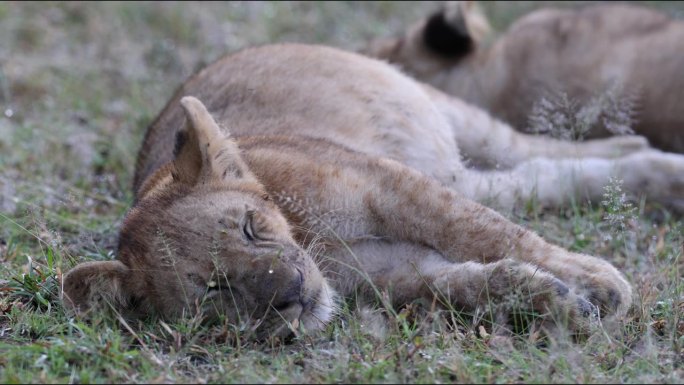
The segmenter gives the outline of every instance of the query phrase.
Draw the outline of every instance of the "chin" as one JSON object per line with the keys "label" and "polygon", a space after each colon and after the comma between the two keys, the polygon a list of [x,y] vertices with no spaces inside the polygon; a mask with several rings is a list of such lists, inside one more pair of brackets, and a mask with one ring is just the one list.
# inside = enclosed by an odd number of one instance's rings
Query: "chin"
{"label": "chin", "polygon": [[328,324],[335,314],[337,307],[336,305],[337,293],[325,282],[315,299],[312,299],[311,306],[305,309],[299,319],[301,326],[305,333],[322,330]]}

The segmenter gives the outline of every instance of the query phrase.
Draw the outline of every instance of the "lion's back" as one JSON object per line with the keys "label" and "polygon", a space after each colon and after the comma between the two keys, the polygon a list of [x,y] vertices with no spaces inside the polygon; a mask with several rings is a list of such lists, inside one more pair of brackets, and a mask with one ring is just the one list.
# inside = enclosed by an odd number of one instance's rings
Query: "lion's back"
{"label": "lion's back", "polygon": [[[199,72],[184,84],[149,128],[138,159],[135,182],[136,190],[144,178],[171,158],[175,133],[184,121],[178,102],[183,95],[193,95],[203,100],[211,114],[235,136],[254,135],[298,135],[327,139],[365,153],[387,156],[393,154],[400,158],[404,147],[425,140],[428,148],[442,145],[453,147],[448,126],[420,85],[388,64],[353,53],[327,47],[292,44],[284,44],[249,48],[221,59]],[[421,156],[432,156],[440,151],[423,152]]]}

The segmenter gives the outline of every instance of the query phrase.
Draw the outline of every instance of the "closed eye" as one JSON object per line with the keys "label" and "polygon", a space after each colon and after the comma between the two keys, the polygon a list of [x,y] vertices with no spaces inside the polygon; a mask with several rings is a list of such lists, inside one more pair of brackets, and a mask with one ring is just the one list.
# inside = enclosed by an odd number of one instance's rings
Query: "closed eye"
{"label": "closed eye", "polygon": [[252,221],[250,216],[244,223],[242,229],[243,233],[247,240],[251,241],[255,241],[255,237],[254,232],[252,226]]}
{"label": "closed eye", "polygon": [[263,222],[264,218],[260,217],[256,210],[248,210],[243,220],[242,227],[242,231],[246,239],[251,242],[259,242],[262,246],[266,246],[265,242],[269,242],[273,241],[267,226]]}
{"label": "closed eye", "polygon": [[255,210],[247,210],[244,219],[242,227],[243,235],[244,233],[245,238],[251,242],[255,241],[258,237],[254,229],[253,222],[254,217],[255,213]]}

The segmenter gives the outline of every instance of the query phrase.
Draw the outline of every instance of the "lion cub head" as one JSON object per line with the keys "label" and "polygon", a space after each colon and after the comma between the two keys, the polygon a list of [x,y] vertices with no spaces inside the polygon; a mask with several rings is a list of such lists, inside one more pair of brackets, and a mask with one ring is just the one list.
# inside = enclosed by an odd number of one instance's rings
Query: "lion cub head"
{"label": "lion cub head", "polygon": [[288,223],[277,207],[270,201],[264,188],[241,158],[236,142],[219,127],[199,100],[186,96],[180,101],[188,120],[186,129],[178,133],[174,160],[153,174],[142,187],[136,204],[126,216],[121,230],[117,261],[81,263],[66,274],[63,283],[63,297],[66,307],[80,314],[87,313],[106,305],[132,316],[160,315],[166,318],[173,318],[199,311],[210,318],[222,316],[235,324],[249,319],[257,324],[257,336],[286,335],[300,325],[306,330],[318,329],[331,318],[332,291],[312,259],[293,239]]}

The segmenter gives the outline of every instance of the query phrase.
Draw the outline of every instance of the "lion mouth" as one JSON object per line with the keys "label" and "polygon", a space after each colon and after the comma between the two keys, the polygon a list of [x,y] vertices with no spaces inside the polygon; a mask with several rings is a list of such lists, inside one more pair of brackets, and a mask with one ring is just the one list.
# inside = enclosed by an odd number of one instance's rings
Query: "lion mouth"
{"label": "lion mouth", "polygon": [[[273,336],[289,339],[303,335],[317,332],[323,330],[333,317],[335,313],[336,306],[334,304],[336,300],[336,294],[329,286],[325,285],[316,294],[296,304],[291,304],[286,308],[281,310],[277,309],[283,322],[279,322],[277,326],[268,330],[268,327],[262,328],[258,335],[275,337]],[[286,313],[290,315],[298,312],[298,316],[289,319],[284,317]]]}
{"label": "lion mouth", "polygon": [[[255,321],[253,328],[257,333],[257,337],[278,336],[282,337],[306,334],[323,330],[334,316],[336,309],[337,293],[325,282],[316,292],[311,295],[304,297],[298,302],[287,302],[280,304],[271,304],[265,314],[259,316],[252,314],[248,317]],[[205,304],[204,310],[210,313],[214,313],[218,310],[216,306],[217,301],[229,306],[237,306],[239,301],[235,296],[236,292],[227,285],[217,284],[206,287],[203,297]]]}

